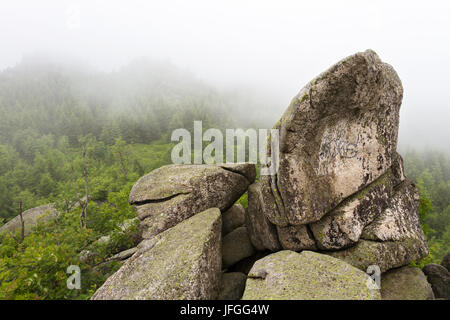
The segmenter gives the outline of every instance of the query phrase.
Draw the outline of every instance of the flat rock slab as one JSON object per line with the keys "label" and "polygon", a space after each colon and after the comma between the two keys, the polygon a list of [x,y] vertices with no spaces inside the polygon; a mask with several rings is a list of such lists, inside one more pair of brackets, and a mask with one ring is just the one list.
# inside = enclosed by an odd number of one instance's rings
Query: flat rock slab
{"label": "flat rock slab", "polygon": [[163,231],[172,227],[196,213],[212,207],[218,207],[222,212],[231,207],[247,189],[254,177],[251,173],[256,169],[253,164],[230,164],[225,166],[207,165],[170,165],[159,168],[140,178],[133,187],[130,193],[129,202],[135,205],[138,216],[142,221],[142,235],[143,239],[149,239]]}
{"label": "flat rock slab", "polygon": [[414,261],[418,261],[428,255],[428,247],[420,240],[412,238],[402,241],[389,241],[383,242],[364,240],[360,239],[358,243],[352,247],[338,251],[322,252],[334,257],[340,259],[361,270],[366,271],[369,266],[376,265],[380,268],[381,272],[384,272],[391,269],[407,265]]}
{"label": "flat rock slab", "polygon": [[344,199],[360,190],[381,176],[393,164],[397,142],[399,111],[403,94],[401,81],[392,67],[379,59],[375,52],[369,50],[345,58],[306,85],[292,101],[290,105],[274,128],[279,129],[280,137],[279,172],[271,179],[262,180],[264,187],[270,187],[278,208],[268,217],[271,222],[278,225],[288,223],[292,225],[306,224],[317,221],[334,208]]}
{"label": "flat rock slab", "polygon": [[108,279],[93,295],[92,300],[143,299],[147,300],[182,299],[216,299],[219,291],[221,276],[221,229],[222,225],[220,209],[213,208],[197,214],[174,227],[158,235],[150,240],[145,240],[139,245],[136,253],[124,263],[120,269]]}
{"label": "flat rock slab", "polygon": [[[54,204],[49,204],[30,209],[23,212],[22,215],[24,220],[25,232],[25,236],[31,233],[33,228],[40,222],[43,223],[50,221],[58,217],[59,213],[56,209]],[[9,221],[4,225],[0,229],[0,234],[8,232],[15,233],[21,230],[21,225],[20,216],[16,216],[16,217]]]}
{"label": "flat rock slab", "polygon": [[298,253],[291,251],[285,250],[270,255],[256,262],[249,274],[242,300],[288,299],[293,300],[310,300],[361,299],[380,300],[380,291],[369,289],[368,282],[374,284],[373,280],[365,273],[340,260],[321,254],[309,251]]}
{"label": "flat rock slab", "polygon": [[406,266],[397,269],[393,269],[381,275],[381,296],[383,300],[430,300],[434,299],[434,295],[431,286],[427,281],[427,279],[423,272],[418,268]]}

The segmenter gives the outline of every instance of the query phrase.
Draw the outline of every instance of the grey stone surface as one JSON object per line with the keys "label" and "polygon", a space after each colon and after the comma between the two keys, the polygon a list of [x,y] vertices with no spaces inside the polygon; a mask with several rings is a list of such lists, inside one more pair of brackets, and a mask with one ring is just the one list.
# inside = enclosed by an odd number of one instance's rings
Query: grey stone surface
{"label": "grey stone surface", "polygon": [[384,174],[393,163],[396,149],[400,107],[403,94],[401,81],[392,67],[379,59],[375,52],[369,50],[353,55],[342,60],[306,85],[292,101],[290,105],[274,128],[280,130],[279,172],[274,176],[261,180],[264,188],[270,188],[278,210],[269,213],[268,218],[272,223],[282,226],[287,222],[292,225],[306,224],[317,221],[334,208],[344,199],[358,191]]}
{"label": "grey stone surface", "polygon": [[221,229],[222,225],[220,209],[212,208],[199,213],[168,230],[163,232],[149,240],[144,240],[139,246],[135,254],[125,262],[119,270],[109,278],[96,292],[91,299],[96,300],[136,299],[158,300],[171,299],[216,299],[219,293],[221,276]]}
{"label": "grey stone surface", "polygon": [[254,170],[254,164],[236,164],[227,166],[227,169],[213,165],[170,165],[159,168],[140,178],[133,187],[130,193],[129,202],[135,205],[138,216],[142,221],[141,225],[143,238],[150,239],[161,232],[174,226],[196,213],[212,207],[218,207],[222,212],[231,207],[247,189],[251,181],[247,180],[248,172]]}
{"label": "grey stone surface", "polygon": [[380,299],[380,291],[369,289],[367,282],[373,282],[368,275],[340,260],[321,254],[309,251],[298,253],[288,250],[284,250],[267,256],[261,260],[257,261],[249,273],[243,297],[244,300],[258,300],[273,299],[278,300],[282,299],[297,300],[374,299]]}

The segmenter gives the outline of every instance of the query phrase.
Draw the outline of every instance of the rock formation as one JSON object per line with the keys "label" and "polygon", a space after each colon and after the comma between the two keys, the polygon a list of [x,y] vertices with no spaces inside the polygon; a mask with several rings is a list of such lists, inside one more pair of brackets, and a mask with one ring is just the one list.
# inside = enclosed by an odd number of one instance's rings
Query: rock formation
{"label": "rock formation", "polygon": [[[427,299],[433,297],[421,270],[403,267],[426,256],[428,249],[418,216],[418,189],[403,175],[403,162],[396,150],[400,108],[403,92],[400,80],[393,68],[379,59],[375,52],[369,50],[351,56],[339,62],[310,82],[299,92],[275,127],[280,133],[279,160],[269,145],[267,149],[271,162],[279,165],[279,171],[271,175],[263,175],[255,183],[256,171],[254,164],[186,165],[168,165],[155,170],[138,180],[131,190],[129,201],[136,208],[144,240],[138,246],[116,257],[125,261],[121,268],[94,294],[93,299],[215,299],[322,299],[380,299],[380,290],[374,289],[374,282],[365,272],[369,266],[377,266],[382,274],[381,296],[386,299]],[[248,209],[234,203],[248,190]]]}
{"label": "rock formation", "polygon": [[[55,204],[49,204],[27,210],[22,213],[23,218],[24,222],[25,236],[31,233],[33,229],[39,222],[43,223],[47,222],[56,218],[59,214],[58,210],[55,208]],[[0,228],[0,234],[7,233],[5,232],[15,233],[21,230],[21,223],[20,218],[21,217],[17,216],[9,221],[4,225]]]}

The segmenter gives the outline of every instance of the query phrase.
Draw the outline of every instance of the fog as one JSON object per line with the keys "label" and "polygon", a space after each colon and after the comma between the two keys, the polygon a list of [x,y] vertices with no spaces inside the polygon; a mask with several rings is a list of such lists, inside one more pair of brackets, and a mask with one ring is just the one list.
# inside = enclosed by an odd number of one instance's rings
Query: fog
{"label": "fog", "polygon": [[169,62],[191,73],[220,90],[246,90],[262,101],[270,101],[268,110],[275,123],[292,98],[304,84],[342,58],[359,51],[374,49],[384,61],[393,65],[403,82],[405,93],[401,112],[400,141],[402,146],[438,147],[447,151],[450,139],[447,79],[450,73],[449,1],[287,1],[104,1],[17,1],[3,2],[0,6],[0,70],[15,66],[27,55],[39,53],[65,60],[79,60],[103,71],[117,70],[136,58],[145,57]]}

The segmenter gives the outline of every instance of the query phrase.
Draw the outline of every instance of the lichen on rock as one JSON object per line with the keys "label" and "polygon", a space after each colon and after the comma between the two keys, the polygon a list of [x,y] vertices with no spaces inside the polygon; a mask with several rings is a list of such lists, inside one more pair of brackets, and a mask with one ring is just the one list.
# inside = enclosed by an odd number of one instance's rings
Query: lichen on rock
{"label": "lichen on rock", "polygon": [[168,230],[141,244],[136,253],[123,264],[121,268],[102,285],[93,296],[92,300],[139,299],[216,299],[219,291],[221,275],[221,227],[222,223],[220,209],[212,208],[199,213]]}

